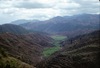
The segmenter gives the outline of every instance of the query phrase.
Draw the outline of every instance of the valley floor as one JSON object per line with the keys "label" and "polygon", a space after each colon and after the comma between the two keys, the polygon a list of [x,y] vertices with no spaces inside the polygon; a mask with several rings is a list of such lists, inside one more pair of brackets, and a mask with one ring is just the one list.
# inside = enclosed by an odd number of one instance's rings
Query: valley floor
{"label": "valley floor", "polygon": [[44,57],[48,57],[54,53],[60,50],[61,49],[62,49],[60,42],[68,38],[66,36],[58,35],[53,35],[50,37],[54,39],[53,43],[53,47],[50,47],[44,48],[43,55]]}

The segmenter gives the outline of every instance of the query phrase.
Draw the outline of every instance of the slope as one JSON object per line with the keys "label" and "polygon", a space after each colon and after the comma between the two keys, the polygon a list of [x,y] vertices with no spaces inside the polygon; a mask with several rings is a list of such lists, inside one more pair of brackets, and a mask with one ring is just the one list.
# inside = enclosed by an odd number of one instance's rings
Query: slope
{"label": "slope", "polygon": [[20,34],[24,34],[29,33],[29,31],[22,27],[18,25],[8,24],[3,24],[5,25],[0,25],[0,33],[5,33],[9,32],[7,33]]}
{"label": "slope", "polygon": [[99,59],[100,55],[99,57],[100,51],[100,37],[99,39],[100,35],[100,31],[97,31],[87,34],[76,37],[70,39],[65,41],[63,44],[65,45],[62,50],[54,54],[49,58],[48,58],[40,63],[38,65],[37,63],[37,68],[41,68],[39,67],[44,68],[98,68],[100,67],[99,63],[100,61]]}
{"label": "slope", "polygon": [[100,20],[99,22],[100,15],[99,14],[95,15],[97,14],[84,14],[80,15],[69,16],[59,17],[61,16],[55,17],[54,18],[44,21],[40,21],[36,23],[27,23],[20,25],[28,29],[37,31],[41,31],[53,34],[57,33],[55,34],[61,34],[72,37],[73,36],[79,35],[82,34],[88,33],[95,30],[99,29],[99,24]]}
{"label": "slope", "polygon": [[14,57],[20,60],[29,64],[34,65],[41,61],[41,57],[40,59],[41,56],[41,53],[44,47],[52,46],[51,41],[53,40],[51,38],[47,36],[43,36],[38,34],[32,34],[18,35],[13,34],[9,33],[3,33],[5,34],[0,34],[0,47],[4,48],[8,53],[10,55],[13,57]]}
{"label": "slope", "polygon": [[32,66],[19,60],[15,58],[10,56],[4,49],[0,47],[0,68],[36,68]]}

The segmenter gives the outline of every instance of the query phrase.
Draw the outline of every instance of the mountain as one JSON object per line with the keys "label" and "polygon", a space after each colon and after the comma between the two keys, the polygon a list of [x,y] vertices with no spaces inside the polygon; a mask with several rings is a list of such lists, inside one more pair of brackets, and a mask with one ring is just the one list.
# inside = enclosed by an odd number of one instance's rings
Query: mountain
{"label": "mountain", "polygon": [[5,25],[0,25],[0,33],[7,33],[20,34],[24,34],[29,33],[29,31],[22,27],[18,25],[8,24],[3,24]]}
{"label": "mountain", "polygon": [[40,21],[38,20],[31,20],[19,19],[21,20],[16,20],[11,22],[10,24],[21,25],[19,24],[31,23],[32,21],[32,23]]}
{"label": "mountain", "polygon": [[18,25],[8,24],[3,24],[5,25],[0,25],[0,67],[9,68],[34,68],[35,65],[42,60],[41,58],[43,49],[47,47],[49,47],[53,46],[52,41],[54,40],[48,36],[49,35],[42,32],[31,32],[22,27]]}
{"label": "mountain", "polygon": [[71,38],[67,40],[62,43],[63,46],[62,50],[57,52],[48,58],[42,61],[38,64],[37,63],[37,68],[98,68],[100,67],[99,62],[100,64],[100,58],[99,60],[100,54],[100,41],[99,43],[100,39],[100,30],[98,31],[97,31],[90,33],[74,37],[75,38]]}
{"label": "mountain", "polygon": [[[100,15],[92,14],[81,14],[83,15],[66,16],[62,17],[58,16],[44,21],[39,21],[35,20],[29,23],[26,22],[26,20],[22,21],[22,23],[18,24],[20,22],[16,23],[19,25],[12,24],[8,24],[0,25],[0,68],[99,68],[99,64],[100,44],[100,40],[99,19]],[[45,55],[50,55],[47,57],[45,57]],[[62,36],[65,35],[67,36]]]}
{"label": "mountain", "polygon": [[11,24],[19,25],[22,24],[30,22],[30,20],[20,19],[21,20],[16,20],[11,22]]}
{"label": "mountain", "polygon": [[2,48],[7,52],[10,57],[13,57],[21,61],[31,65],[35,65],[39,62],[41,61],[42,51],[45,47],[49,47],[52,46],[52,39],[50,37],[41,35],[39,34],[32,34],[18,35],[13,34],[9,33],[2,33],[4,34],[0,34],[0,48]]}
{"label": "mountain", "polygon": [[69,37],[78,35],[83,34],[94,31],[95,30],[99,29],[99,24],[100,20],[99,22],[100,14],[83,14],[79,15],[69,16],[59,17],[61,16],[55,17],[54,18],[44,21],[40,21],[37,23],[30,23],[32,24],[28,23],[22,24],[20,25],[28,29],[36,31],[41,31],[54,34],[60,34],[69,36]]}

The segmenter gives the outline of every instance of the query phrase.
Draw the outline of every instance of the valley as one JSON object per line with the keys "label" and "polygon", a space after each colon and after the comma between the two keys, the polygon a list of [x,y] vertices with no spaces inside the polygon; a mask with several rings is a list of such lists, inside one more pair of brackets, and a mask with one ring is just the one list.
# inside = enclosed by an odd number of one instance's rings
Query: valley
{"label": "valley", "polygon": [[54,39],[53,43],[53,47],[48,47],[44,49],[43,53],[44,57],[48,57],[57,51],[61,50],[62,48],[62,44],[61,46],[60,42],[65,40],[66,39],[68,38],[66,36],[58,35],[52,35],[51,38]]}
{"label": "valley", "polygon": [[[60,16],[52,18],[48,20],[43,21],[39,21],[35,20],[35,21],[26,20],[22,20],[14,21],[13,22],[8,24],[4,24],[0,25],[0,68],[100,68],[99,65],[100,59],[99,61],[100,47],[100,37],[99,20],[100,14],[84,14],[80,15],[68,16],[60,17]],[[14,23],[15,21],[15,25]]]}
{"label": "valley", "polygon": [[48,58],[40,62],[36,67],[39,68],[99,68],[100,66],[99,64],[100,60],[99,61],[100,54],[99,56],[100,52],[100,37],[99,39],[100,35],[100,31],[96,31],[91,33],[83,35],[81,35],[73,38],[67,39],[68,40],[64,41],[64,45],[65,45],[62,50],[54,54]]}

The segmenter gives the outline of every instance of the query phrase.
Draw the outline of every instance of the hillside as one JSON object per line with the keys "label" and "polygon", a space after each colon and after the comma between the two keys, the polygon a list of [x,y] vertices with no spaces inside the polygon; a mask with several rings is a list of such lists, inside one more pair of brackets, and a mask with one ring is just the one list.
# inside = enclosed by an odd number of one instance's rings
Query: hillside
{"label": "hillside", "polygon": [[32,65],[36,65],[40,60],[41,62],[41,55],[43,54],[41,54],[44,47],[48,47],[52,46],[51,41],[52,43],[52,39],[50,37],[41,35],[39,34],[32,34],[18,35],[13,34],[9,33],[3,33],[5,34],[0,34],[0,47],[6,50],[6,51],[9,55],[22,61]]}
{"label": "hillside", "polygon": [[99,21],[100,15],[98,14],[99,15],[93,14],[84,14],[80,15],[69,16],[59,17],[61,16],[55,17],[53,18],[45,21],[41,21],[34,23],[28,23],[22,24],[20,25],[28,29],[37,31],[41,31],[53,34],[60,34],[65,35],[70,37],[75,36],[82,34],[88,33],[93,31],[99,29]]}
{"label": "hillside", "polygon": [[1,46],[0,49],[0,68],[24,68],[22,67],[27,68],[36,68],[26,63],[21,61],[16,58],[10,56],[5,50],[5,48],[4,50]]}
{"label": "hillside", "polygon": [[[0,67],[9,68],[31,68],[35,68],[33,67],[40,68],[80,68],[99,68],[99,55],[98,55],[100,52],[100,40],[99,19],[100,15],[92,14],[81,14],[83,15],[66,16],[62,17],[58,16],[48,20],[42,21],[34,21],[30,23],[25,20],[24,21],[22,20],[22,24],[16,25],[12,24],[8,24],[0,25]],[[14,22],[18,24],[21,21],[20,19],[18,23],[16,21]]]}
{"label": "hillside", "polygon": [[37,63],[37,68],[100,68],[99,62],[100,62],[99,58],[100,56],[99,57],[100,51],[100,41],[99,43],[100,39],[100,31],[96,31],[88,34],[86,34],[72,38],[63,42],[64,48],[63,46],[62,50],[57,52],[50,57],[46,59],[38,64]]}
{"label": "hillside", "polygon": [[5,25],[0,25],[0,33],[7,33],[20,34],[24,34],[29,33],[29,31],[22,27],[18,25],[8,24],[3,24]]}

